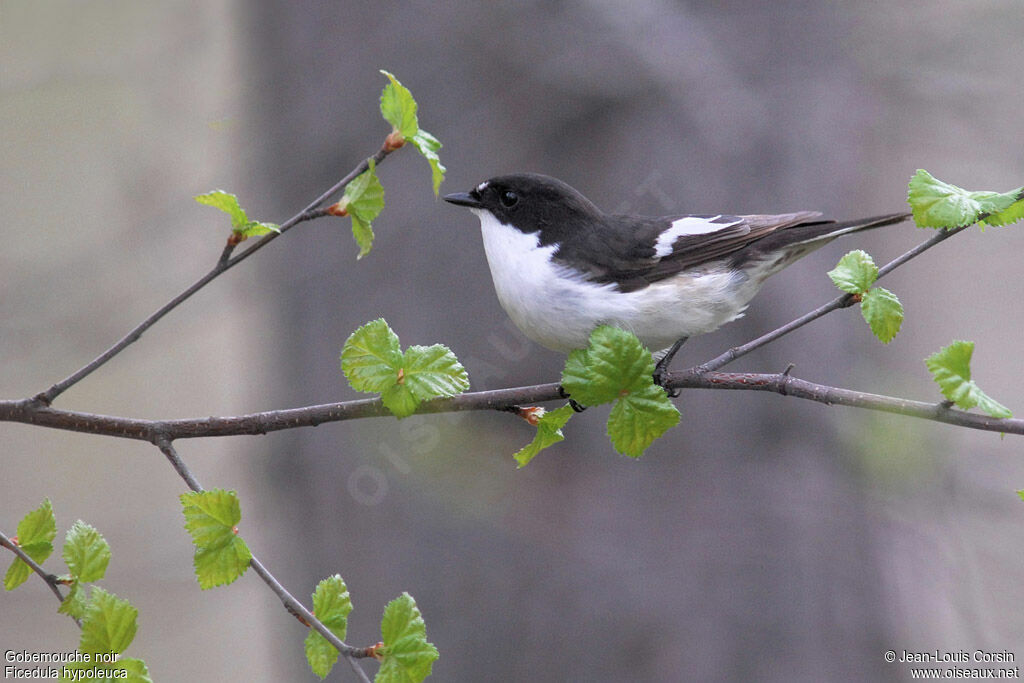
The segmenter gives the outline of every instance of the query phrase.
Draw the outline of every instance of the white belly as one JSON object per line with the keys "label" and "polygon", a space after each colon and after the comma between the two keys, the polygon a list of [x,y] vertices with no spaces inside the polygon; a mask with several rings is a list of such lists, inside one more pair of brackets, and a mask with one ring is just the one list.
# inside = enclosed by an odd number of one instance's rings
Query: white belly
{"label": "white belly", "polygon": [[480,217],[484,245],[498,298],[513,322],[531,339],[553,350],[562,351],[585,347],[592,330],[599,325],[608,324],[632,331],[652,352],[667,347],[680,338],[709,332],[739,316],[761,285],[718,269],[705,269],[690,276],[669,278],[634,292],[621,292],[613,285],[598,285],[579,276],[572,276],[567,268],[551,262],[550,257],[557,246],[540,247],[538,233],[526,234],[511,226],[500,224],[488,211],[473,211]]}

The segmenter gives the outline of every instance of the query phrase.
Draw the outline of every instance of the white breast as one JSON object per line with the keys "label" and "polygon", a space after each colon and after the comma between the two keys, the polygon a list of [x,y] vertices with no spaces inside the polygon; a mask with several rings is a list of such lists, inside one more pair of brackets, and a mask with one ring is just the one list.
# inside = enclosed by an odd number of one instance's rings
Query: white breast
{"label": "white breast", "polygon": [[562,351],[585,347],[591,331],[600,324],[610,324],[632,331],[651,351],[665,348],[681,337],[709,332],[740,315],[757,288],[748,286],[747,278],[737,277],[720,267],[706,268],[684,276],[666,279],[635,292],[621,292],[613,285],[592,283],[565,266],[550,261],[557,245],[540,246],[538,233],[526,234],[512,226],[502,224],[487,210],[473,210],[480,219],[484,245],[496,292],[503,307],[515,324],[531,339],[551,349]]}

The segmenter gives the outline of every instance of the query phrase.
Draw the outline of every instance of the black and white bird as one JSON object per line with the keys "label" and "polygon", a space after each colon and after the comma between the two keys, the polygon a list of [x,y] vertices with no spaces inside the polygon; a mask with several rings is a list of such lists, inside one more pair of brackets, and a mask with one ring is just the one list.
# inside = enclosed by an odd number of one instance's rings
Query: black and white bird
{"label": "black and white bird", "polygon": [[605,323],[633,332],[651,350],[667,349],[658,368],[661,373],[679,346],[689,337],[710,332],[740,316],[768,277],[840,235],[901,222],[910,214],[892,214],[847,222],[823,221],[819,212],[805,211],[774,215],[675,215],[660,217],[606,214],[568,184],[545,175],[523,173],[493,177],[469,191],[445,196],[446,201],[469,208],[480,219],[483,242],[497,296],[506,312],[527,337],[553,350],[565,352],[586,346],[592,329]]}

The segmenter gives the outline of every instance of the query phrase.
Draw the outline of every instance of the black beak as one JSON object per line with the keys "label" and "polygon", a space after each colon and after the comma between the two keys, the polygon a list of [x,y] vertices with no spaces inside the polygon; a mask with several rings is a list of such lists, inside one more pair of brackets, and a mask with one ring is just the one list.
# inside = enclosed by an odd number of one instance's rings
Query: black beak
{"label": "black beak", "polygon": [[475,197],[472,194],[464,192],[460,192],[447,195],[442,198],[446,201],[458,205],[473,208],[481,208],[482,206],[481,202]]}

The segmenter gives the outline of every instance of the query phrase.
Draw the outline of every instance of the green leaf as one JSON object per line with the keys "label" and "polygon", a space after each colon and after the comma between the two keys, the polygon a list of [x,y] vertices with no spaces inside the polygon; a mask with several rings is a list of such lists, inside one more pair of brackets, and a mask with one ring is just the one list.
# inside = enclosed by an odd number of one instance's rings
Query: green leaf
{"label": "green leaf", "polygon": [[970,363],[975,343],[966,341],[955,341],[926,359],[926,364],[945,397],[964,410],[968,410],[976,406],[994,418],[1008,418],[1013,416],[1010,410],[985,394],[971,378]]}
{"label": "green leaf", "polygon": [[430,675],[433,663],[439,656],[437,648],[426,640],[425,624],[413,598],[407,593],[403,593],[400,597],[390,602],[385,609],[381,624],[382,640],[385,646],[377,651],[383,656],[379,670],[375,680],[379,683],[419,683]]}
{"label": "green leaf", "polygon": [[97,586],[92,589],[92,595],[83,620],[79,651],[83,653],[95,654],[122,653],[130,644],[136,634],[138,610],[127,601]]}
{"label": "green leaf", "polygon": [[350,214],[352,231],[355,240],[360,249],[357,255],[357,260],[361,259],[371,251],[375,236],[370,222],[365,222],[354,214]]}
{"label": "green leaf", "polygon": [[680,420],[678,411],[668,398],[664,390],[653,383],[654,362],[649,352],[632,333],[609,326],[600,326],[592,332],[587,349],[570,351],[562,376],[562,387],[577,401],[587,406],[616,401],[608,418],[607,431],[616,450],[631,457],[638,457],[656,439]]}
{"label": "green leaf", "polygon": [[1017,493],[1021,498],[1023,501],[1024,499],[1024,490],[1018,490]]}
{"label": "green leaf", "polygon": [[280,233],[280,228],[278,224],[267,222],[249,221],[239,229],[233,231],[245,237],[261,236],[271,232]]}
{"label": "green leaf", "polygon": [[380,392],[383,404],[399,418],[411,415],[425,399],[442,396],[453,396],[469,388],[467,372],[447,346],[438,344],[430,346],[412,346],[403,354],[400,349],[399,339],[382,318],[363,325],[346,340],[341,357],[342,369],[352,387],[358,391],[373,393]]}
{"label": "green leaf", "polygon": [[425,130],[420,129],[409,141],[413,144],[430,165],[432,173],[432,185],[435,196],[439,195],[439,189],[446,172],[446,168],[441,164],[438,152],[442,146],[439,140]]}
{"label": "green leaf", "polygon": [[640,389],[635,389],[618,400],[613,407],[607,423],[607,432],[614,447],[622,454],[635,458],[641,456],[646,449],[667,430],[678,423],[681,416],[663,389],[652,383]]}
{"label": "green leaf", "polygon": [[403,139],[411,143],[429,163],[432,171],[432,186],[436,197],[446,171],[440,160],[438,153],[442,145],[437,138],[419,127],[417,112],[417,104],[410,91],[404,86],[389,72],[380,70],[390,81],[385,87],[381,96],[381,113]]}
{"label": "green leaf", "polygon": [[[41,506],[25,515],[17,525],[17,541],[21,549],[38,564],[42,564],[54,550],[52,542],[56,535],[56,524],[51,502],[46,498]],[[16,556],[9,567],[4,579],[5,590],[12,590],[26,581],[31,573],[31,568]]]}
{"label": "green leaf", "polygon": [[889,343],[896,335],[900,329],[904,316],[904,310],[897,296],[885,288],[878,287],[870,290],[863,294],[861,302],[861,311],[864,318],[877,338],[884,343]]}
{"label": "green leaf", "polygon": [[[60,670],[61,676],[59,680],[77,683],[92,680],[109,680],[126,681],[130,683],[153,683],[144,660],[133,658],[121,658],[114,662],[79,662],[63,665]],[[93,675],[80,673],[93,671]]]}
{"label": "green leaf", "polygon": [[248,567],[252,555],[243,539],[237,535],[237,526],[241,518],[240,506],[236,492],[217,489],[207,491],[185,493],[180,496],[186,521],[185,528],[190,534],[195,545],[194,566],[199,584],[204,589],[231,583],[243,574]]}
{"label": "green leaf", "polygon": [[220,190],[215,190],[208,193],[195,196],[195,201],[201,204],[213,207],[229,215],[231,219],[233,227],[238,228],[249,222],[246,212],[241,207],[236,195]]}
{"label": "green leaf", "polygon": [[854,250],[843,256],[834,269],[828,272],[828,276],[839,289],[850,294],[861,294],[867,291],[877,278],[878,269],[870,255],[861,250]]}
{"label": "green leaf", "polygon": [[605,325],[597,327],[590,335],[588,349],[571,351],[562,375],[562,387],[577,401],[587,406],[597,405],[614,401],[626,392],[632,391],[653,383],[654,364],[650,354],[633,334],[621,329]]}
{"label": "green leaf", "polygon": [[981,224],[989,226],[1002,226],[1014,223],[1024,219],[1024,188],[1017,191],[1017,200],[1006,209],[1001,211],[996,212],[984,219]]}
{"label": "green leaf", "polygon": [[[338,574],[321,580],[312,596],[314,616],[342,641],[347,636],[347,617],[352,609],[349,593],[345,583]],[[305,654],[313,672],[320,678],[326,678],[338,658],[338,651],[318,632],[311,629],[305,640]]]}
{"label": "green leaf", "polygon": [[195,196],[194,198],[198,203],[216,208],[231,216],[232,232],[246,237],[263,235],[272,232],[280,232],[279,226],[273,223],[262,222],[250,220],[240,205],[236,195],[220,190],[215,190],[208,193]]}
{"label": "green leaf", "polygon": [[400,133],[406,139],[411,139],[418,131],[417,104],[410,91],[397,80],[394,75],[385,70],[379,71],[391,81],[384,87],[380,101],[380,108],[382,116],[392,125],[393,129]]}
{"label": "green leaf", "polygon": [[435,344],[430,346],[411,345],[405,352],[403,358],[404,382],[419,400],[423,400],[436,397],[449,397],[461,393],[469,388],[468,376],[465,369],[451,350],[442,344]]}
{"label": "green leaf", "polygon": [[908,185],[908,199],[916,224],[921,227],[948,228],[970,225],[991,213],[987,220],[996,219],[988,224],[999,225],[1019,220],[1024,209],[1013,209],[1008,215],[1001,214],[1020,199],[1024,188],[1005,193],[986,191],[969,191],[937,179],[923,169],[918,169]]}
{"label": "green leaf", "polygon": [[384,208],[384,189],[375,171],[375,162],[371,157],[368,161],[369,168],[350,182],[346,187],[339,204],[345,209],[352,220],[353,235],[361,250],[356,259],[360,259],[370,252],[374,237],[372,223]]}
{"label": "green leaf", "polygon": [[514,456],[519,468],[526,466],[540,451],[565,439],[562,429],[575,412],[571,405],[567,404],[555,410],[546,412],[539,420],[536,433],[532,442],[518,451]]}
{"label": "green leaf", "polygon": [[408,386],[403,384],[395,384],[384,390],[381,395],[382,402],[387,409],[398,418],[403,418],[414,414],[419,405],[420,401]]}
{"label": "green leaf", "polygon": [[89,603],[89,599],[86,590],[78,580],[74,580],[70,586],[70,590],[68,594],[61,603],[57,613],[66,614],[76,619],[80,619],[84,617]]}
{"label": "green leaf", "polygon": [[401,370],[392,386],[386,388],[382,394],[382,400],[391,412],[400,418],[413,414],[423,400],[443,396],[453,396],[469,388],[467,373],[454,354],[444,345],[437,344],[430,346],[409,346],[402,359]]}
{"label": "green leaf", "polygon": [[346,341],[341,354],[341,367],[352,388],[358,391],[370,393],[382,392],[397,382],[399,371],[402,367],[403,359],[398,336],[392,331],[384,319],[380,318],[365,324],[352,333]]}
{"label": "green leaf", "polygon": [[72,577],[82,582],[92,582],[100,580],[104,575],[111,557],[111,553],[109,545],[102,535],[93,527],[78,519],[67,533],[62,554]]}

